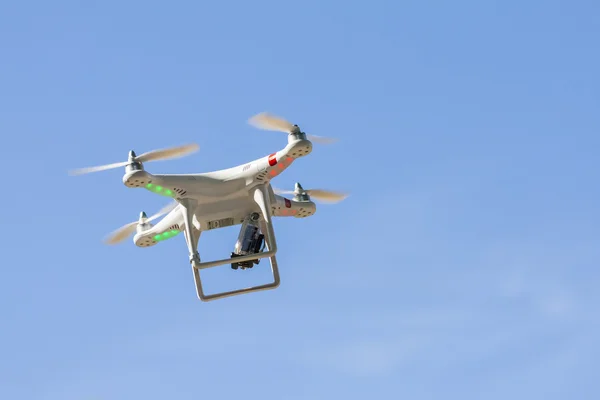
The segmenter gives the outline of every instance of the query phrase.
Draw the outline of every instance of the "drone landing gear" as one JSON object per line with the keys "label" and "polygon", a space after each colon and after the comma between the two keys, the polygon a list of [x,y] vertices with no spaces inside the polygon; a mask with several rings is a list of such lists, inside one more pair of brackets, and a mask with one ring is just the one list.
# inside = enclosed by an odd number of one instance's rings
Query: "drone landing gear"
{"label": "drone landing gear", "polygon": [[[249,254],[239,254],[234,257],[227,258],[219,260],[206,262],[201,262],[197,250],[198,237],[194,237],[193,230],[188,222],[192,220],[191,212],[184,213],[186,221],[186,236],[190,253],[195,255],[190,257],[198,299],[205,302],[252,292],[274,289],[278,287],[280,283],[280,279],[277,261],[275,255],[277,251],[277,246],[271,218],[269,199],[267,190],[265,186],[259,186],[254,193],[254,199],[261,211],[263,218],[253,216],[249,216],[264,234],[259,235],[265,243],[268,250]],[[200,274],[200,270],[228,264],[235,265],[239,267],[247,267],[247,265],[258,264],[262,258],[269,258],[273,278],[273,282],[257,286],[218,293],[210,294],[205,294],[203,288]],[[236,262],[231,264],[231,258],[235,258]],[[264,247],[262,242],[259,247]],[[256,240],[253,245],[256,246]]]}

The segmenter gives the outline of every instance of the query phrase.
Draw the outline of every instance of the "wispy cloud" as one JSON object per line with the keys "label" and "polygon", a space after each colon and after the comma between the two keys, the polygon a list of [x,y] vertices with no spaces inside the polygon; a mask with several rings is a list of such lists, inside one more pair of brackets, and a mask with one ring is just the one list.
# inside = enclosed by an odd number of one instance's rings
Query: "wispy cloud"
{"label": "wispy cloud", "polygon": [[323,369],[331,369],[348,375],[361,377],[386,376],[394,372],[397,368],[406,364],[417,354],[426,341],[416,336],[404,337],[393,340],[379,340],[372,338],[358,339],[329,342],[304,351],[299,356],[303,362],[314,368]]}
{"label": "wispy cloud", "polygon": [[[379,377],[402,376],[416,371],[459,377],[457,371],[479,377],[481,390],[494,386],[493,380],[517,376],[520,371],[537,379],[533,384],[541,383],[543,374],[556,377],[579,357],[578,334],[584,320],[599,303],[596,296],[594,304],[584,301],[590,294],[577,290],[582,285],[573,269],[573,258],[566,256],[570,253],[593,255],[593,247],[584,247],[581,242],[552,240],[546,236],[512,235],[510,241],[490,234],[490,238],[473,235],[466,229],[455,233],[449,224],[442,224],[427,208],[440,210],[435,198],[445,198],[444,194],[433,191],[429,194],[407,196],[395,194],[377,200],[363,216],[353,220],[354,225],[366,228],[351,234],[341,234],[326,244],[327,250],[319,251],[321,243],[314,243],[321,258],[317,280],[306,281],[306,286],[319,287],[319,291],[329,289],[343,296],[345,313],[321,310],[347,329],[336,336],[311,337],[297,353],[300,361],[311,368],[356,377]],[[334,262],[343,253],[357,254],[348,264]],[[516,386],[510,385],[503,392],[506,397]],[[390,204],[394,204],[394,218],[390,220]],[[372,250],[367,258],[359,252]],[[557,380],[551,387],[560,388]]]}
{"label": "wispy cloud", "polygon": [[[205,379],[224,379],[233,363],[246,363],[246,375],[262,369],[287,380],[288,370],[327,381],[376,381],[384,383],[387,391],[410,398],[423,398],[433,379],[438,386],[471,393],[461,398],[507,398],[521,391],[533,396],[547,390],[559,391],[575,379],[567,372],[585,357],[584,353],[592,341],[581,337],[581,316],[589,316],[600,302],[580,290],[582,285],[569,272],[570,263],[563,255],[573,244],[553,247],[534,239],[505,241],[480,239],[466,246],[462,243],[470,234],[452,234],[451,226],[439,226],[437,219],[427,212],[433,200],[444,194],[435,193],[431,195],[400,196],[393,194],[373,201],[371,212],[358,217],[342,227],[343,234],[337,236],[321,232],[331,240],[325,243],[320,236],[310,243],[316,262],[310,263],[290,257],[283,265],[283,284],[275,293],[218,303],[195,303],[163,320],[160,326],[123,339],[115,351],[121,352],[121,359],[152,359],[155,365],[168,365],[171,361],[200,368]],[[403,197],[403,204],[397,203],[397,223],[390,224],[388,210],[383,206]],[[368,258],[355,256],[357,250],[373,250]],[[377,235],[368,229],[350,230],[370,224],[377,228]],[[139,374],[160,374],[157,368]],[[401,261],[390,262],[390,254],[400,257]],[[285,302],[268,300],[286,298]]]}

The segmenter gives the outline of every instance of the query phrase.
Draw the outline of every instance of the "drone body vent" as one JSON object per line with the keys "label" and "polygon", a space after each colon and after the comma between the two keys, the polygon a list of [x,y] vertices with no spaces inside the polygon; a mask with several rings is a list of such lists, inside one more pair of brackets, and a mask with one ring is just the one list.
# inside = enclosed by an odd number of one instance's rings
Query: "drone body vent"
{"label": "drone body vent", "polygon": [[173,191],[174,192],[178,194],[180,196],[185,196],[187,193],[187,191],[183,189],[179,188],[174,188]]}

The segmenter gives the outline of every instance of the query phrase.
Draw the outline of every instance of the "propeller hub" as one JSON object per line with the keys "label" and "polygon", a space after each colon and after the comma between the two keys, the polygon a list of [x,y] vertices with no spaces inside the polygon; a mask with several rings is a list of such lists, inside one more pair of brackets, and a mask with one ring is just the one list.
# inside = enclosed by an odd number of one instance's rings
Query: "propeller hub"
{"label": "propeller hub", "polygon": [[147,215],[143,210],[140,214],[138,222],[136,228],[136,232],[139,233],[147,230],[151,228],[152,226],[151,222],[148,219]]}
{"label": "propeller hub", "polygon": [[129,173],[133,171],[143,170],[143,166],[141,162],[137,160],[137,156],[134,150],[130,150],[128,156],[128,163],[125,167],[126,173]]}
{"label": "propeller hub", "polygon": [[289,134],[288,135],[288,143],[292,143],[301,140],[306,140],[307,138],[306,134],[300,130],[299,126],[298,125],[294,125],[290,130]]}
{"label": "propeller hub", "polygon": [[147,224],[148,222],[147,214],[143,211],[140,214],[138,222],[138,225],[143,226]]}
{"label": "propeller hub", "polygon": [[295,182],[294,196],[295,194],[294,200],[297,201],[310,201],[310,197],[309,196],[305,191],[299,182]]}

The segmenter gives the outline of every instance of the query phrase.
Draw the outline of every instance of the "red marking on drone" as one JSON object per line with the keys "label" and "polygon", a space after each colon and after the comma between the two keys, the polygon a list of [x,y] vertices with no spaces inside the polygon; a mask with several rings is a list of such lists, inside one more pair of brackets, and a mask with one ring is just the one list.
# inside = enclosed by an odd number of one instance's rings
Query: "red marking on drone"
{"label": "red marking on drone", "polygon": [[291,201],[289,199],[285,198],[284,201],[285,199],[285,207],[287,208],[291,208]]}
{"label": "red marking on drone", "polygon": [[273,166],[277,164],[276,153],[272,153],[274,154],[269,155],[268,160],[270,166]]}

